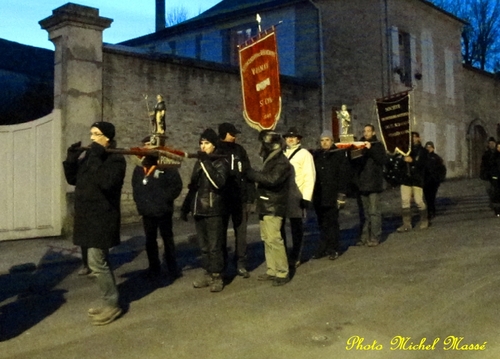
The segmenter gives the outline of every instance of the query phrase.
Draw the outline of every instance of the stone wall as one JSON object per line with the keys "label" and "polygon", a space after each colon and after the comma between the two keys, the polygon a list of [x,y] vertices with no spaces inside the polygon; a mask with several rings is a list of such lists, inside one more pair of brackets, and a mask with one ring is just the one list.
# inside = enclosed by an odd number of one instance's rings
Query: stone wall
{"label": "stone wall", "polygon": [[467,118],[469,122],[478,121],[483,126],[489,136],[498,137],[497,126],[500,122],[500,78],[494,75],[468,66],[464,66],[464,76],[466,85],[465,88],[465,110]]}
{"label": "stone wall", "polygon": [[[167,145],[189,152],[196,152],[198,148],[199,135],[205,128],[210,127],[217,131],[218,123],[229,122],[235,124],[242,132],[236,140],[246,148],[253,166],[259,168],[261,161],[258,157],[257,131],[246,125],[242,115],[242,100],[240,76],[236,68],[227,68],[212,64],[166,56],[160,58],[136,53],[112,46],[105,46],[104,50],[103,67],[103,119],[115,123],[117,130],[117,139],[119,147],[132,147],[140,145],[139,141],[149,133],[149,122],[144,94],[149,96],[147,100],[150,110],[156,104],[156,94],[162,94],[166,103],[167,141]],[[283,132],[290,126],[296,126],[304,133],[304,146],[309,147],[317,146],[316,139],[321,132],[319,89],[312,85],[294,83],[284,77],[281,82],[282,90],[282,115],[276,130]],[[128,166],[123,193],[123,210],[124,218],[134,219],[135,211],[131,194],[131,173],[134,166],[133,158],[128,156]],[[186,189],[195,160],[187,159],[179,169]],[[185,190],[175,204],[179,206],[185,195]]]}

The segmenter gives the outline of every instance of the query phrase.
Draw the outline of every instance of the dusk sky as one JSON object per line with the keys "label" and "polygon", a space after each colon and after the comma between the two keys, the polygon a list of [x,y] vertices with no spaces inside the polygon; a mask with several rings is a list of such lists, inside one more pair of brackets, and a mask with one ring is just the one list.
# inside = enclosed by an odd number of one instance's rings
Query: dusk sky
{"label": "dusk sky", "polygon": [[[48,33],[39,26],[39,21],[52,15],[52,10],[70,2],[99,9],[99,15],[114,20],[110,27],[103,32],[104,42],[115,43],[151,33],[155,31],[155,0],[59,0],[0,0],[0,38],[28,45],[46,48],[53,50],[54,46],[48,39]],[[215,5],[222,0],[166,0],[166,10],[174,8],[183,7],[187,10],[189,17],[193,17]]]}

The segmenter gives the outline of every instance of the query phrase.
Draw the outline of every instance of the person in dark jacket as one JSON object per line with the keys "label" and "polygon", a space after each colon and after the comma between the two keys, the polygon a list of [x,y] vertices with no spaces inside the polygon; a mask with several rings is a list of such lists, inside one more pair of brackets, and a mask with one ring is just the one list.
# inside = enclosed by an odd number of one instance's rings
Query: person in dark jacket
{"label": "person in dark jacket", "polygon": [[412,143],[410,155],[404,157],[407,167],[407,175],[403,180],[401,187],[402,210],[403,224],[396,230],[399,232],[406,232],[412,230],[412,226],[411,221],[412,217],[411,210],[411,198],[413,198],[420,212],[420,221],[417,225],[420,229],[424,229],[428,228],[428,219],[427,208],[423,198],[423,191],[425,171],[425,166],[427,159],[427,152],[421,144],[420,136],[418,132],[412,132]]}
{"label": "person in dark jacket", "polygon": [[[182,181],[177,168],[158,168],[158,157],[146,156],[142,158],[142,166],[136,166],[133,173],[132,180],[133,196],[138,212],[142,217],[146,240],[146,251],[149,263],[149,267],[146,273],[147,277],[157,277],[161,272],[161,268],[157,240],[157,233],[159,229],[164,245],[164,256],[168,271],[171,279],[174,280],[181,276],[176,260],[174,238],[172,227],[172,222],[174,207],[174,200],[179,196],[182,189]],[[148,146],[147,141],[144,145]]]}
{"label": "person in dark jacket", "polygon": [[122,311],[119,305],[119,295],[113,273],[110,267],[108,257],[109,249],[120,243],[120,205],[121,191],[125,174],[126,164],[123,155],[108,153],[105,149],[116,147],[114,125],[108,122],[96,122],[91,126],[90,135],[92,142],[89,148],[81,159],[83,150],[79,141],[68,148],[67,157],[63,164],[65,174],[68,184],[75,186],[75,212],[73,236],[74,245],[88,247],[88,264],[95,276],[103,297],[104,307],[89,309],[88,313],[94,325],[104,325],[111,322],[121,315]]}
{"label": "person in dark jacket", "polygon": [[490,207],[493,208],[493,202],[494,188],[493,183],[491,180],[492,175],[492,171],[495,166],[496,150],[496,141],[494,137],[490,137],[488,140],[488,147],[484,153],[481,160],[480,169],[480,179],[486,181],[486,191],[488,195]]}
{"label": "person in dark jacket", "polygon": [[340,253],[340,242],[339,209],[345,202],[345,195],[349,180],[348,176],[350,171],[345,151],[338,149],[333,142],[333,134],[329,131],[324,131],[320,136],[320,144],[321,148],[313,152],[313,156],[316,170],[316,178],[313,196],[313,203],[316,213],[320,231],[320,235],[319,244],[312,258],[317,259],[327,256],[330,260],[334,260],[338,258]]}
{"label": "person in dark jacket", "polygon": [[249,179],[257,183],[257,212],[259,216],[260,232],[264,245],[267,269],[266,273],[258,276],[258,280],[265,281],[273,281],[273,286],[280,286],[290,282],[289,269],[286,250],[283,238],[280,231],[283,220],[286,214],[287,200],[292,173],[292,166],[282,151],[283,145],[281,135],[273,131],[265,130],[259,133],[259,139],[261,143],[260,155],[264,161],[262,170],[258,171],[250,168],[247,175]]}
{"label": "person in dark jacket", "polygon": [[482,156],[480,167],[480,177],[482,180],[489,181],[491,177],[491,171],[494,166],[495,159],[496,155],[496,144],[497,142],[493,136],[488,139],[488,145],[486,150]]}
{"label": "person in dark jacket", "polygon": [[364,128],[363,137],[361,140],[365,146],[361,151],[362,155],[354,161],[356,175],[362,209],[364,216],[364,222],[361,235],[361,245],[366,245],[370,247],[377,246],[380,242],[382,231],[382,218],[379,201],[380,194],[384,189],[384,185],[383,168],[386,162],[386,156],[385,149],[382,143],[377,140],[374,126],[368,123]]}
{"label": "person in dark jacket", "polygon": [[443,159],[435,153],[434,143],[430,141],[425,143],[425,148],[428,152],[425,168],[425,175],[423,191],[425,200],[427,207],[428,216],[429,220],[435,217],[436,213],[435,201],[438,189],[441,183],[444,179],[446,175],[446,168]]}
{"label": "person in dark jacket", "polygon": [[193,282],[194,288],[210,287],[210,292],[219,292],[223,290],[224,286],[221,274],[225,266],[224,252],[223,248],[225,235],[223,218],[228,213],[224,199],[224,189],[229,173],[229,166],[227,158],[219,156],[221,152],[217,151],[218,137],[213,129],[209,128],[200,135],[200,150],[198,154],[198,160],[195,164],[192,173],[188,192],[181,209],[181,218],[187,221],[187,213],[192,212],[195,222],[198,242],[201,250],[202,260],[202,267],[206,270],[201,278]]}
{"label": "person in dark jacket", "polygon": [[248,279],[250,275],[247,269],[247,225],[250,209],[255,200],[255,184],[246,178],[246,172],[250,166],[250,162],[246,150],[240,145],[236,143],[236,137],[240,132],[232,123],[221,123],[218,128],[220,142],[218,148],[220,153],[228,155],[230,172],[225,188],[225,201],[228,212],[224,217],[225,238],[224,242],[225,256],[227,258],[227,231],[230,217],[232,220],[235,238],[235,254],[234,259],[238,275]]}
{"label": "person in dark jacket", "polygon": [[491,193],[491,206],[494,212],[496,217],[500,217],[500,142],[497,142],[496,146],[496,150],[492,160],[491,161],[490,175]]}

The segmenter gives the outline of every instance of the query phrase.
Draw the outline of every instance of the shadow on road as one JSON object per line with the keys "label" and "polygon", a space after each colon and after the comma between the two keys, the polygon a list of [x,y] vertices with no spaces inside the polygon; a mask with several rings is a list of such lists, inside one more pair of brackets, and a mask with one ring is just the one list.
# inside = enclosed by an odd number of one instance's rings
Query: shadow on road
{"label": "shadow on road", "polygon": [[[67,291],[54,288],[79,266],[79,261],[69,253],[61,253],[49,247],[37,266],[35,263],[25,263],[11,267],[8,274],[0,276],[0,303],[8,302],[0,307],[0,342],[14,338],[25,332],[55,312],[66,302],[64,295]],[[60,265],[60,262],[53,262],[55,256],[64,261],[65,265]]]}

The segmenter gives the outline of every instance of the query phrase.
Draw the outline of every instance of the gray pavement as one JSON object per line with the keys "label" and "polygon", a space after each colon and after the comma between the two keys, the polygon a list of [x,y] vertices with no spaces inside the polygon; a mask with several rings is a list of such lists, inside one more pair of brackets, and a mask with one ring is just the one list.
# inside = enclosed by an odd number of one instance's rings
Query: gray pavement
{"label": "gray pavement", "polygon": [[[141,227],[134,224],[123,228],[121,245],[112,250],[112,261],[126,313],[108,326],[92,327],[86,315],[86,309],[98,303],[98,291],[91,279],[78,277],[76,273],[80,266],[80,255],[69,239],[50,238],[0,242],[0,358],[250,358],[500,358],[500,333],[497,322],[499,312],[500,252],[498,233],[500,222],[489,209],[483,182],[478,180],[445,181],[438,193],[438,215],[429,229],[402,234],[394,233],[400,222],[398,189],[387,190],[383,195],[384,243],[375,248],[353,247],[358,230],[356,205],[351,198],[341,216],[343,243],[347,250],[337,261],[311,260],[300,266],[289,284],[278,288],[256,280],[256,275],[265,272],[263,250],[259,238],[257,219],[253,216],[249,229],[251,278],[234,277],[234,268],[229,268],[226,287],[222,293],[211,293],[205,289],[193,289],[190,282],[202,272],[198,265],[193,223],[175,222],[176,241],[184,276],[173,283],[165,279],[154,282],[147,281],[140,274],[147,264]],[[313,216],[307,220],[305,259],[312,253],[318,235]]]}

